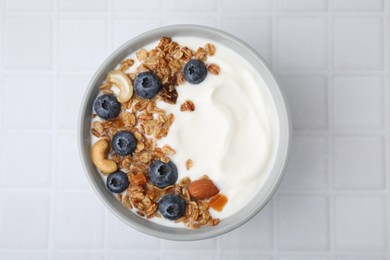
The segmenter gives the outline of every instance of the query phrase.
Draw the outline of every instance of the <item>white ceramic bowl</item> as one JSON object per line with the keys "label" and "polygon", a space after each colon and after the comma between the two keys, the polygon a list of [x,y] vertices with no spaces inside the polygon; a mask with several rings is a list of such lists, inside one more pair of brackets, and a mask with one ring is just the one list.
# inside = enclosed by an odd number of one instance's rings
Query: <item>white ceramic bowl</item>
{"label": "white ceramic bowl", "polygon": [[[245,223],[259,212],[267,203],[273,195],[282,179],[288,155],[291,131],[291,124],[288,110],[284,98],[272,72],[264,60],[256,51],[243,41],[225,32],[212,28],[195,25],[173,25],[152,30],[142,34],[127,42],[109,56],[97,71],[91,80],[83,99],[79,117],[78,136],[80,156],[87,176],[91,185],[100,199],[117,217],[130,226],[149,235],[172,240],[196,240],[214,237],[230,231]],[[221,43],[235,51],[246,59],[259,73],[268,87],[274,101],[279,119],[280,130],[276,158],[270,174],[263,187],[250,203],[246,205],[243,209],[234,215],[223,220],[216,227],[205,227],[195,230],[162,226],[142,218],[127,209],[107,190],[99,172],[95,168],[90,158],[91,151],[90,130],[93,103],[99,92],[99,86],[106,77],[107,73],[112,70],[126,57],[135,51],[152,42],[159,40],[163,36],[173,37],[178,36],[195,36],[207,38],[213,41]]]}

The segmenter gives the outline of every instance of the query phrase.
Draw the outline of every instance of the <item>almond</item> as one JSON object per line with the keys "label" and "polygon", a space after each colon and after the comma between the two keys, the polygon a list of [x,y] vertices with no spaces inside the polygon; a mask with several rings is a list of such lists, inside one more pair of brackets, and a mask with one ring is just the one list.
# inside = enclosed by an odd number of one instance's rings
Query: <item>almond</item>
{"label": "almond", "polygon": [[220,212],[221,212],[228,201],[227,197],[225,195],[221,194],[218,194],[212,198],[209,202],[209,206],[214,209]]}
{"label": "almond", "polygon": [[215,185],[210,179],[200,179],[198,180],[190,183],[188,187],[190,194],[194,199],[198,199],[200,200],[210,198],[218,194],[219,190]]}

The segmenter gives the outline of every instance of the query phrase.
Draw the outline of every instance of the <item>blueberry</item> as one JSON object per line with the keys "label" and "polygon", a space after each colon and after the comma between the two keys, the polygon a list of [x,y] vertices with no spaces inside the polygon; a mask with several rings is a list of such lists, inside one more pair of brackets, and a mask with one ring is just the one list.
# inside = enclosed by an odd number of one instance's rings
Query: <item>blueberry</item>
{"label": "blueberry", "polygon": [[151,164],[149,168],[149,178],[152,183],[156,186],[160,188],[163,188],[167,186],[172,185],[177,181],[178,175],[177,169],[174,163],[171,161],[168,163],[164,163],[160,160],[156,160],[151,163]]}
{"label": "blueberry", "polygon": [[186,203],[184,199],[178,195],[172,194],[167,194],[160,199],[158,203],[158,210],[163,217],[170,220],[175,220],[179,218],[184,215],[186,207]]}
{"label": "blueberry", "polygon": [[133,134],[131,132],[127,131],[118,131],[113,137],[111,141],[111,146],[114,151],[118,154],[122,156],[128,155],[134,152],[135,149],[137,145],[137,141]]}
{"label": "blueberry", "polygon": [[135,77],[134,82],[134,90],[137,95],[145,99],[150,99],[157,95],[158,93],[162,88],[162,87],[161,83],[159,79],[154,73],[150,72],[141,72]]}
{"label": "blueberry", "polygon": [[187,81],[192,84],[198,84],[200,83],[206,78],[207,74],[207,69],[205,65],[202,61],[194,59],[190,59],[186,64],[184,68],[184,76],[186,80]]}
{"label": "blueberry", "polygon": [[118,116],[121,110],[121,105],[117,100],[115,96],[107,94],[98,97],[95,101],[94,105],[94,109],[97,115],[101,118],[106,120],[110,120],[113,119]]}
{"label": "blueberry", "polygon": [[115,172],[110,174],[107,178],[106,182],[106,186],[108,190],[114,193],[120,193],[127,189],[129,185],[129,182],[127,174],[121,171],[117,171]]}

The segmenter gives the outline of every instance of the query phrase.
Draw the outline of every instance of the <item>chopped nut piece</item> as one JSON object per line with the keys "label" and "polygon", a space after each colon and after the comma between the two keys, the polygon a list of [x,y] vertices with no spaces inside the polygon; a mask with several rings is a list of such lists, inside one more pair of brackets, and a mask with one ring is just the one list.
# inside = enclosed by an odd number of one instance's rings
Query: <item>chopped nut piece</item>
{"label": "chopped nut piece", "polygon": [[178,94],[175,88],[170,88],[170,86],[166,84],[163,84],[162,90],[160,93],[160,95],[165,102],[171,104],[176,104],[177,99],[178,95]]}
{"label": "chopped nut piece", "polygon": [[214,64],[210,64],[208,67],[208,71],[212,74],[214,75],[218,75],[220,71],[220,67],[218,65]]}
{"label": "chopped nut piece", "polygon": [[187,100],[181,105],[180,110],[183,111],[188,111],[193,112],[195,110],[195,106],[193,102],[191,100]]}
{"label": "chopped nut piece", "polygon": [[218,194],[212,198],[209,202],[209,206],[214,209],[220,212],[221,212],[228,201],[227,197],[225,195],[221,194]]}
{"label": "chopped nut piece", "polygon": [[188,171],[191,167],[192,169],[193,163],[194,162],[190,159],[189,158],[186,162],[186,168]]}

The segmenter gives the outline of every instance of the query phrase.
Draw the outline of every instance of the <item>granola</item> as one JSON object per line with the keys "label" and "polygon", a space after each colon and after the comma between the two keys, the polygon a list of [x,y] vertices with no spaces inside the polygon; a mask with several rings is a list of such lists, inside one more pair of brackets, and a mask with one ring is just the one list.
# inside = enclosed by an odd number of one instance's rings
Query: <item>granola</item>
{"label": "granola", "polygon": [[[121,100],[121,110],[118,116],[111,120],[94,120],[91,127],[91,134],[102,140],[112,140],[113,136],[121,131],[127,131],[132,133],[137,142],[134,150],[131,154],[122,156],[111,150],[108,154],[106,159],[115,163],[118,169],[126,173],[130,184],[126,190],[117,196],[118,200],[126,207],[134,210],[140,216],[148,219],[154,217],[161,217],[158,211],[159,200],[166,194],[176,194],[186,201],[185,214],[174,221],[184,223],[187,227],[195,229],[204,226],[216,226],[220,219],[212,217],[209,211],[210,207],[209,202],[211,197],[197,199],[191,193],[195,186],[191,184],[204,180],[211,182],[207,176],[194,182],[187,176],[174,184],[161,188],[153,184],[148,177],[148,170],[154,160],[159,160],[164,163],[169,163],[176,150],[168,144],[158,148],[156,141],[168,135],[170,128],[175,120],[174,114],[168,114],[165,110],[158,107],[156,102],[161,101],[171,104],[176,104],[178,96],[177,87],[186,81],[183,71],[185,65],[191,58],[207,62],[207,56],[215,55],[215,46],[209,43],[195,51],[185,46],[180,45],[168,37],[162,37],[157,46],[151,50],[141,49],[135,53],[139,64],[132,73],[128,71],[136,62],[132,59],[124,59],[118,66],[118,70],[127,77],[132,96],[128,99]],[[159,79],[162,85],[161,90],[156,97],[149,99],[144,99],[136,95],[132,95],[132,86],[135,79],[141,72],[153,72]],[[99,88],[103,94],[115,94],[111,88],[114,84],[108,76]],[[179,106],[181,111],[195,111],[195,104],[189,99]],[[207,69],[211,74],[218,75],[220,71],[219,65],[209,64]],[[193,166],[193,161],[189,158],[186,162],[187,171]],[[217,193],[220,191],[215,187]]]}

